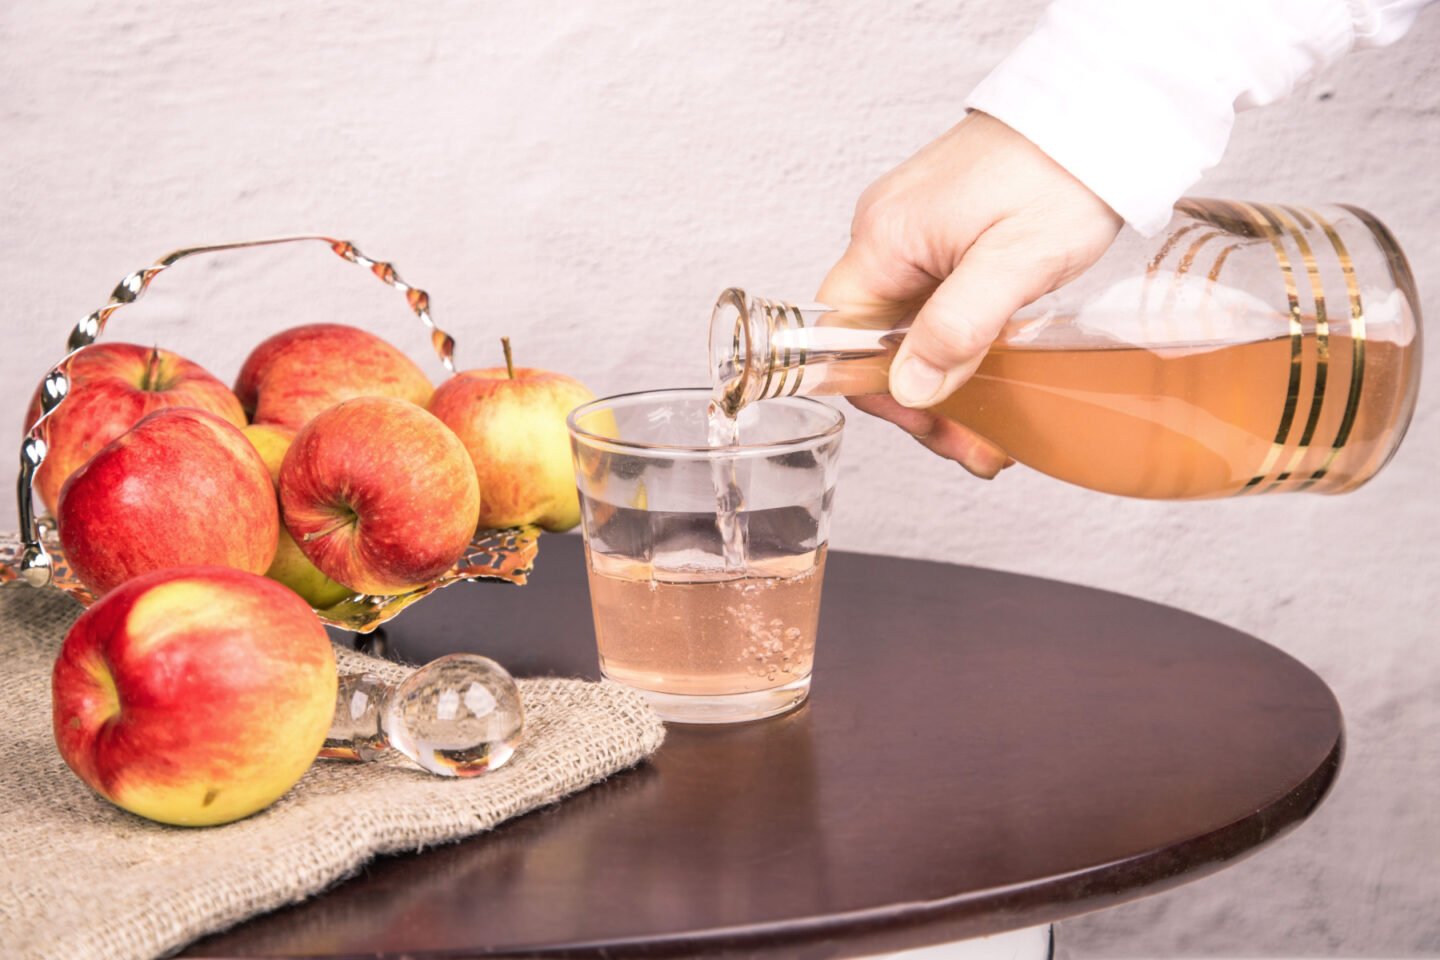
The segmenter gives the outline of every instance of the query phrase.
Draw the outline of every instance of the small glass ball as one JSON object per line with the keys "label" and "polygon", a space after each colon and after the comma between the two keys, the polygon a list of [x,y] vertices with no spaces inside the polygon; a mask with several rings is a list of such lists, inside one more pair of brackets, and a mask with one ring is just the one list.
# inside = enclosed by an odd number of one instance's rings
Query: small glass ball
{"label": "small glass ball", "polygon": [[523,732],[523,712],[518,687],[508,672],[495,661],[479,655],[460,653],[441,657],[416,670],[396,688],[389,701],[385,719],[386,734],[392,746],[430,772],[446,776],[471,777],[502,766],[512,755]]}

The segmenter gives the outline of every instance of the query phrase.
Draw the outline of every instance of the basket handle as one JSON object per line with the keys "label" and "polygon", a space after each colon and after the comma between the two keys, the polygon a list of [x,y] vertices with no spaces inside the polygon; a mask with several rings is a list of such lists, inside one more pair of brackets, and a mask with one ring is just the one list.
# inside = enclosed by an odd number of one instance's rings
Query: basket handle
{"label": "basket handle", "polygon": [[300,235],[184,248],[167,254],[152,265],[128,274],[115,288],[106,304],[78,323],[68,338],[66,356],[45,375],[40,390],[41,414],[22,441],[17,491],[19,526],[24,546],[18,565],[20,575],[29,585],[47,586],[53,578],[53,561],[42,542],[43,534],[34,507],[33,478],[46,456],[50,414],[63,402],[70,388],[69,367],[74,354],[98,339],[113,312],[138,299],[147,290],[155,277],[181,260],[198,255],[294,243],[321,242],[340,258],[365,268],[384,283],[402,292],[411,310],[430,331],[433,348],[447,371],[454,373],[454,339],[435,325],[429,312],[429,294],[402,281],[392,264],[366,257],[350,242],[320,235]]}

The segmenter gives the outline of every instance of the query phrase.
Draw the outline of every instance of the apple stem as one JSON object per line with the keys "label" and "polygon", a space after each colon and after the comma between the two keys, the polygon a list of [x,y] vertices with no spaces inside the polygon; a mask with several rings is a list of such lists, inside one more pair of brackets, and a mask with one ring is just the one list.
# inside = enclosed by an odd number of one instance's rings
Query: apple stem
{"label": "apple stem", "polygon": [[515,379],[515,372],[511,345],[508,337],[502,337],[501,340],[509,379]]}
{"label": "apple stem", "polygon": [[157,383],[159,376],[160,355],[158,345],[153,345],[148,360],[141,389],[148,391],[157,389]]}
{"label": "apple stem", "polygon": [[348,526],[354,525],[358,518],[351,509],[347,515],[342,515],[332,526],[305,533],[301,539],[305,542],[310,542],[330,535]]}

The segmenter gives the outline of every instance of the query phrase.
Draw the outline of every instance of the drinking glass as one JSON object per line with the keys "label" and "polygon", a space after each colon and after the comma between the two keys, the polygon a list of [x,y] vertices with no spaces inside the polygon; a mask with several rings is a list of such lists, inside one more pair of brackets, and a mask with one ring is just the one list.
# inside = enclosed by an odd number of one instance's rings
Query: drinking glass
{"label": "drinking glass", "polygon": [[787,398],[746,408],[738,418],[739,443],[728,446],[709,445],[711,393],[703,388],[634,393],[598,400],[575,409],[569,419],[601,673],[644,694],[664,720],[707,723],[753,720],[790,710],[806,700],[810,686],[830,517],[844,417],[835,408],[808,398]]}

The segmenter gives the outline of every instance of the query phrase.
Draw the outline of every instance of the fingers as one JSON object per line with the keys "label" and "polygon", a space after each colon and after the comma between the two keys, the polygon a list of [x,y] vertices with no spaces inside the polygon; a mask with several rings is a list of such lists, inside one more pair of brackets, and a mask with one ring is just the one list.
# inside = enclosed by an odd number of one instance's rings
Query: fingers
{"label": "fingers", "polygon": [[916,439],[920,441],[934,433],[939,416],[927,410],[917,410],[902,406],[889,396],[884,394],[851,396],[847,398],[852,405],[867,413],[895,424]]}
{"label": "fingers", "polygon": [[889,370],[890,396],[851,398],[857,407],[899,425],[932,451],[959,462],[977,476],[991,477],[1010,462],[1001,448],[968,428],[927,411],[969,379],[1008,320],[1024,306],[1082,272],[1106,250],[1122,224],[1119,217],[1103,201],[1029,141],[997,119],[971,112],[960,124],[868,187],[857,203],[848,249],[826,278],[816,298],[839,310],[834,323],[892,327],[909,323],[909,330]]}
{"label": "fingers", "polygon": [[954,392],[975,370],[992,342],[1015,311],[1052,289],[1064,268],[1052,259],[1036,255],[1033,240],[1019,236],[1019,232],[998,227],[981,235],[920,310],[891,367],[890,385],[893,398],[906,407],[927,407]]}
{"label": "fingers", "polygon": [[914,314],[914,304],[921,302],[933,292],[939,281],[899,257],[885,255],[866,237],[857,237],[827,275],[816,296],[817,301],[844,311],[849,317],[879,326],[890,327]]}
{"label": "fingers", "polygon": [[993,479],[1001,470],[1015,463],[1000,447],[966,427],[925,410],[917,410],[902,406],[889,395],[850,397],[851,403],[859,409],[896,424],[933,453],[956,462],[980,479]]}

